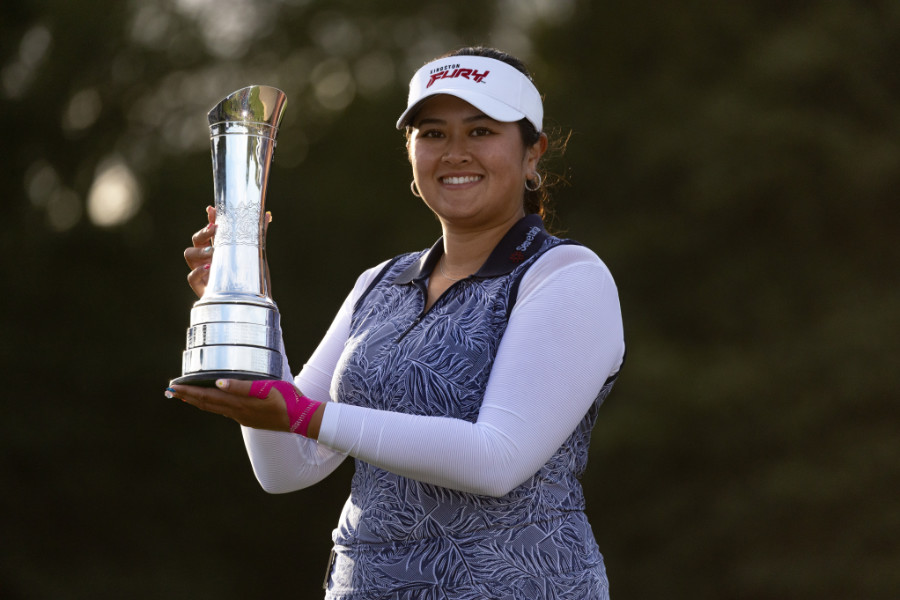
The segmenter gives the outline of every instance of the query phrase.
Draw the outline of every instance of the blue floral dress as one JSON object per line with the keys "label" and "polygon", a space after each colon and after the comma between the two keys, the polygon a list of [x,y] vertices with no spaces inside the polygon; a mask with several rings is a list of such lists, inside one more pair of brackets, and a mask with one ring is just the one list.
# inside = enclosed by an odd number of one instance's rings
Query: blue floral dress
{"label": "blue floral dress", "polygon": [[[357,460],[349,498],[334,536],[334,549],[326,587],[328,600],[390,599],[395,600],[543,600],[591,600],[608,598],[608,585],[603,560],[584,512],[584,496],[578,479],[586,467],[590,435],[600,406],[615,381],[609,378],[576,430],[536,474],[503,497],[482,496],[411,480]],[[562,241],[547,234],[537,216],[527,216],[510,230],[479,273],[455,284],[424,314],[426,279],[442,253],[440,241],[429,251],[405,255],[390,263],[355,305],[347,348],[334,378],[333,391],[342,403],[418,415],[444,416],[476,422],[490,372],[522,275],[539,256]]]}

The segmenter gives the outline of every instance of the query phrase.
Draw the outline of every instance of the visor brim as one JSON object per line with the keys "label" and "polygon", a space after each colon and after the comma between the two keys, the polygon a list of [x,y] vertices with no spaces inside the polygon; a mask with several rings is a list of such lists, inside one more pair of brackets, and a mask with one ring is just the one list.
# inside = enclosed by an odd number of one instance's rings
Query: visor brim
{"label": "visor brim", "polygon": [[[435,91],[425,96],[405,110],[401,115],[396,124],[396,129],[402,129],[411,124],[412,120],[426,101],[435,96],[443,94],[454,96],[467,102],[490,118],[502,122],[515,122],[528,117],[523,113],[494,98],[471,90],[451,89],[444,88]],[[532,123],[537,128],[536,124]]]}

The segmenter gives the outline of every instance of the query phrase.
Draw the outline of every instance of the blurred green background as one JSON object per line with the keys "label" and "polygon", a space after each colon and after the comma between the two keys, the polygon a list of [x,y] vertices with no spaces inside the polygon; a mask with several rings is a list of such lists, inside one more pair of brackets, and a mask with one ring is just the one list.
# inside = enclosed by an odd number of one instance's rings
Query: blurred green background
{"label": "blurred green background", "polygon": [[546,166],[569,182],[556,189],[556,229],[589,245],[607,262],[619,284],[630,359],[596,426],[585,484],[595,535],[607,560],[614,599],[884,599],[900,597],[900,368],[900,299],[897,194],[900,184],[900,7],[897,0],[617,2],[577,0],[362,2],[311,0],[31,0],[0,4],[0,107],[3,117],[0,356],[6,389],[0,429],[0,596],[7,599],[320,597],[331,532],[349,488],[350,464],[315,488],[283,496],[267,496],[254,481],[236,424],[163,398],[165,383],[179,372],[192,297],[181,254],[213,198],[206,112],[228,92],[256,82],[282,87],[289,99],[269,188],[269,263],[294,371],[312,350],[360,271],[398,253],[426,247],[440,234],[436,222],[409,192],[410,171],[394,121],[405,103],[407,78],[425,61],[459,45],[478,43],[504,48],[526,59],[545,98],[547,122],[563,135],[572,132],[567,153]]}

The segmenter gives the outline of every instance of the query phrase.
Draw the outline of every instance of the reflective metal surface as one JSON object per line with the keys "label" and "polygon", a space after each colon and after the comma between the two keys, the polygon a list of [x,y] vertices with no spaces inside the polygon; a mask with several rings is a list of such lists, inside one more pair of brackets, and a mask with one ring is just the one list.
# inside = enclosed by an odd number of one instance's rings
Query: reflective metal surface
{"label": "reflective metal surface", "polygon": [[265,196],[278,128],[286,102],[286,95],[278,89],[266,86],[251,86],[232,92],[208,113],[211,143],[217,227],[208,284],[203,296],[193,307],[187,337],[187,348],[183,356],[182,376],[173,382],[209,385],[222,376],[243,379],[281,378],[282,367],[278,344],[281,336],[278,310],[271,296],[265,248]]}

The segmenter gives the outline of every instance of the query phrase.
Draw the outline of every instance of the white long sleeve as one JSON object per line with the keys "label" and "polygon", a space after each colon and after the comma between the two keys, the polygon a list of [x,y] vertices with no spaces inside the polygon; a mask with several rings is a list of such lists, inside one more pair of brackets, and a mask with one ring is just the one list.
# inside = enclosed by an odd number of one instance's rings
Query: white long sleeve
{"label": "white long sleeve", "polygon": [[389,471],[421,481],[473,493],[497,496],[506,494],[538,471],[573,431],[596,398],[605,380],[619,369],[624,357],[624,339],[616,285],[604,264],[594,253],[584,247],[567,245],[554,248],[539,258],[522,279],[518,298],[496,356],[477,421],[473,423],[450,418],[409,415],[354,406],[327,403],[319,436],[319,443]]}
{"label": "white long sleeve", "polygon": [[[317,483],[333,472],[346,457],[346,453],[335,451],[297,434],[255,429],[242,426],[242,433],[249,458],[257,479],[264,490],[270,493],[284,493],[299,490]],[[293,382],[307,397],[324,402],[330,400],[329,392],[333,370],[343,349],[343,341],[348,338],[350,319],[353,305],[383,265],[380,265],[363,273],[341,307],[322,341]],[[291,373],[282,343],[282,354],[284,358],[283,380],[291,381]]]}

